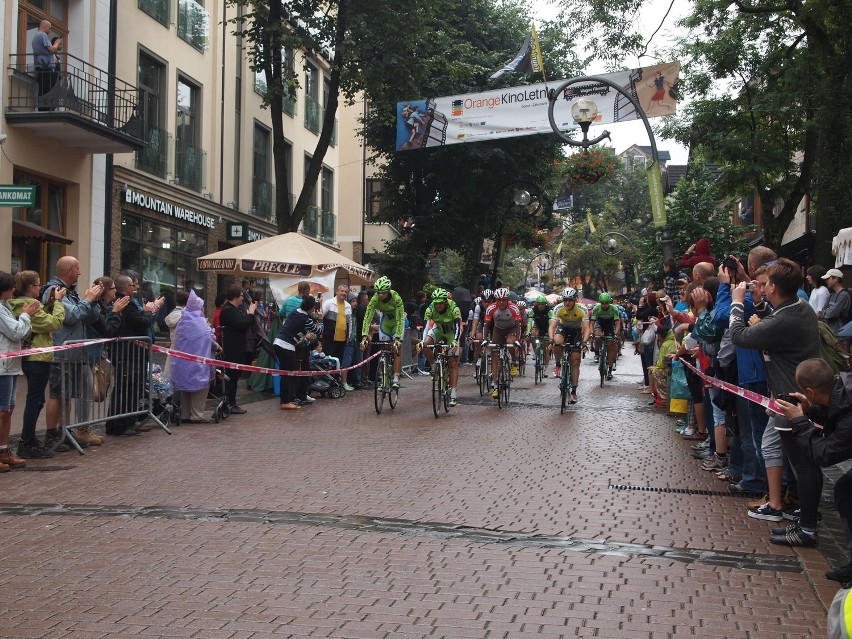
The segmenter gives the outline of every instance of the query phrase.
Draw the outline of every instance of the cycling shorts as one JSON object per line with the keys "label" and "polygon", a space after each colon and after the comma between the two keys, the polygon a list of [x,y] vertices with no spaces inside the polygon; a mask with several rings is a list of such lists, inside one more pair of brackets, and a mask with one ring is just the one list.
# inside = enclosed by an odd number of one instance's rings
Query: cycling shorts
{"label": "cycling shorts", "polygon": [[532,329],[536,331],[539,336],[547,336],[548,334],[550,321],[546,317],[541,320],[534,319],[532,325]]}
{"label": "cycling shorts", "polygon": [[497,345],[502,345],[507,344],[507,337],[511,336],[514,338],[513,343],[517,338],[517,333],[515,327],[508,329],[500,329],[495,326],[492,330],[490,341]]}
{"label": "cycling shorts", "polygon": [[564,347],[569,348],[573,351],[578,352],[582,349],[582,329],[577,327],[565,326],[556,326],[555,335],[562,335],[565,340]]}
{"label": "cycling shorts", "polygon": [[610,336],[614,336],[615,328],[615,322],[610,318],[604,318],[596,320],[597,326],[597,331],[605,335]]}

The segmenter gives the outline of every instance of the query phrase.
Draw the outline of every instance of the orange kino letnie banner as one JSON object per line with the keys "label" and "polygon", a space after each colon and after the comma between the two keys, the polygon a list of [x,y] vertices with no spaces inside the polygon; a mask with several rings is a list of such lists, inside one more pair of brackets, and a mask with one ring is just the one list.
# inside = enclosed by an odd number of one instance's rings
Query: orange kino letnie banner
{"label": "orange kino letnie banner", "polygon": [[[548,117],[548,87],[559,87],[565,81],[554,81],[547,85],[543,83],[463,95],[413,100],[397,103],[397,127],[396,150],[402,151],[420,148],[475,142],[552,132]],[[676,61],[626,71],[599,75],[618,84],[636,99],[648,118],[676,113],[677,87],[680,63]],[[602,83],[591,82],[571,85],[557,99],[553,115],[561,130],[577,129],[570,112],[573,101],[587,96],[596,102],[599,114],[595,124],[605,124],[641,119],[628,99],[612,88]]]}

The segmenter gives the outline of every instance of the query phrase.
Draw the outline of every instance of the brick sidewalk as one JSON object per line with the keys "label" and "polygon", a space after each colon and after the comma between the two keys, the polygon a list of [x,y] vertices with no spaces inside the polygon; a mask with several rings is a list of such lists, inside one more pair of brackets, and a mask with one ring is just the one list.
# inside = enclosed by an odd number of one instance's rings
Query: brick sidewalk
{"label": "brick sidewalk", "polygon": [[768,544],[768,524],[745,517],[745,500],[731,496],[689,456],[689,445],[673,434],[673,420],[650,409],[636,390],[639,361],[629,355],[621,363],[614,382],[600,390],[589,359],[583,363],[579,405],[560,416],[554,379],[536,387],[530,378],[515,380],[510,407],[501,411],[480,395],[464,367],[459,406],[437,420],[432,416],[427,377],[404,381],[397,410],[374,414],[371,392],[350,393],[341,400],[323,399],[295,414],[280,412],[275,398],[245,405],[249,412],[218,424],[177,426],[171,436],[157,430],[133,438],[111,438],[104,447],[32,462],[30,471],[0,475],[5,503],[0,509],[6,569],[0,578],[8,613],[0,624],[2,637],[311,637],[682,637],[824,637],[826,608],[838,585],[821,578],[827,563],[817,549],[796,551]]}

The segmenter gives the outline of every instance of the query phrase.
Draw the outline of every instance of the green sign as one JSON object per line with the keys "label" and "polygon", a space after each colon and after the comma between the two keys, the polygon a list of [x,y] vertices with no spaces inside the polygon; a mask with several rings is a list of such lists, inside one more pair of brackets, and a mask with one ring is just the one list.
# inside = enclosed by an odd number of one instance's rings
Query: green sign
{"label": "green sign", "polygon": [[661,173],[659,162],[652,162],[647,169],[647,174],[651,204],[653,221],[655,226],[660,227],[667,225],[666,215]]}
{"label": "green sign", "polygon": [[35,203],[35,185],[0,185],[0,207],[32,207]]}
{"label": "green sign", "polygon": [[226,225],[226,239],[229,241],[244,241],[248,240],[249,232],[249,228],[248,223],[242,222],[228,222]]}

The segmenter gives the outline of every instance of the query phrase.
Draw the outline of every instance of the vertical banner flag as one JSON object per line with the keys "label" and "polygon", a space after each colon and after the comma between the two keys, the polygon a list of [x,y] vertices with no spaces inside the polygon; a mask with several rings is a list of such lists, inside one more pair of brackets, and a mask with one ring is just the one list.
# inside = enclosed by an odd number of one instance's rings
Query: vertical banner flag
{"label": "vertical banner flag", "polygon": [[538,58],[533,52],[535,45],[539,44],[533,28],[530,33],[528,33],[520,49],[514,58],[508,62],[500,69],[491,75],[489,79],[494,80],[509,72],[530,73],[535,73],[539,71],[541,67],[541,58],[540,47],[538,47]]}
{"label": "vertical banner flag", "polygon": [[666,214],[662,183],[660,163],[655,161],[650,164],[646,170],[649,188],[652,211],[653,222],[656,227],[661,227],[666,225]]}
{"label": "vertical banner flag", "polygon": [[543,60],[540,43],[537,34],[534,22],[531,26],[531,38],[530,61],[531,71],[533,74],[542,73],[544,76],[544,69]]}
{"label": "vertical banner flag", "polygon": [[[543,83],[453,96],[418,98],[396,104],[397,126],[396,151],[498,139],[552,132],[548,115],[549,99],[548,85]],[[617,84],[638,101],[641,110],[648,118],[676,113],[677,89],[680,63],[675,61],[606,74],[600,76]],[[599,82],[590,81],[569,86],[555,99],[554,119],[559,129],[565,131],[578,128],[570,113],[572,103],[581,98],[591,98],[597,103],[599,114],[595,124],[599,125],[641,119],[640,115],[628,99],[610,86]],[[497,77],[508,71],[533,70],[533,61],[542,71],[541,54],[532,29],[517,57],[496,73]],[[564,81],[550,82],[559,85]]]}

